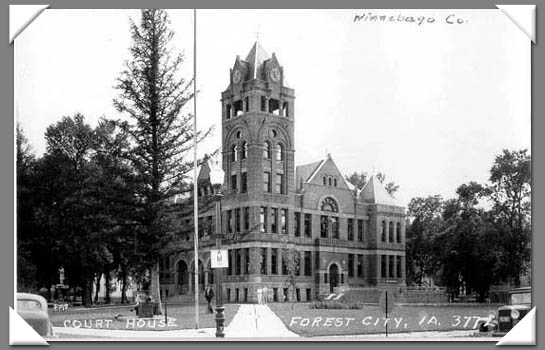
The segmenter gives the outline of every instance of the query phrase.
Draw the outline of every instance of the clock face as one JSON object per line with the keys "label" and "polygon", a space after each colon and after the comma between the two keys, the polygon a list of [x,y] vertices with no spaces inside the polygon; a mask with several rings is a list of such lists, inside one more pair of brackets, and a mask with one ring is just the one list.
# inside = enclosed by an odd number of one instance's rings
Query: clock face
{"label": "clock face", "polygon": [[271,79],[276,82],[278,82],[280,80],[281,74],[280,69],[276,67],[274,68],[272,68],[270,72]]}
{"label": "clock face", "polygon": [[236,84],[240,82],[241,78],[241,73],[238,69],[234,71],[233,76],[233,82]]}

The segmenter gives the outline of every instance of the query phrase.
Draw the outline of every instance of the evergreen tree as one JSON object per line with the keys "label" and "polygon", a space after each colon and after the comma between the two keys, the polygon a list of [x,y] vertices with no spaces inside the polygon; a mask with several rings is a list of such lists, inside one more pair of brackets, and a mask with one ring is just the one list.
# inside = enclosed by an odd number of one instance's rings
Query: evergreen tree
{"label": "evergreen tree", "polygon": [[[169,28],[168,14],[163,10],[155,9],[146,9],[141,11],[141,20],[138,25],[131,21],[131,30],[132,44],[130,51],[132,56],[118,80],[119,97],[113,101],[116,109],[129,117],[129,121],[120,124],[129,136],[130,150],[126,154],[136,172],[137,180],[142,185],[137,195],[140,201],[135,211],[140,219],[141,229],[137,237],[138,253],[141,257],[143,265],[150,271],[151,285],[151,297],[160,303],[159,274],[159,261],[165,246],[174,240],[175,236],[165,211],[168,200],[177,194],[188,190],[190,186],[185,185],[188,173],[193,167],[192,157],[188,157],[188,152],[193,148],[193,116],[183,110],[194,97],[190,90],[193,80],[187,81],[180,76],[180,68],[183,62],[182,54],[173,54],[170,43],[175,33]],[[209,131],[196,135],[199,141],[208,135]]]}

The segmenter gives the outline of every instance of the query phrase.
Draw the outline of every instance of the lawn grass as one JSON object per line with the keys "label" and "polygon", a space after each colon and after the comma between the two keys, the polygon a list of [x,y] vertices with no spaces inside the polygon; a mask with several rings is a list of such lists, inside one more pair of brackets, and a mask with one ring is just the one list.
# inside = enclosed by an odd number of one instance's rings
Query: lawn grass
{"label": "lawn grass", "polygon": [[[186,329],[192,329],[195,325],[194,305],[168,305],[167,314],[168,318],[166,323],[164,320],[164,316],[158,317],[154,320],[144,319],[138,319],[135,315],[132,304],[131,306],[98,307],[96,308],[74,308],[59,312],[49,311],[50,318],[53,326],[60,327],[85,328],[119,330],[151,330],[156,331]],[[215,314],[208,314],[206,304],[201,304],[199,307],[199,328],[211,328],[216,327],[215,318]],[[225,304],[225,327],[229,324],[238,310],[239,305],[235,304]]]}
{"label": "lawn grass", "polygon": [[320,336],[343,335],[370,334],[384,333],[387,325],[389,333],[428,331],[438,331],[469,330],[476,329],[478,319],[486,317],[497,309],[497,305],[489,304],[477,304],[469,306],[461,305],[436,306],[432,305],[397,305],[389,315],[387,320],[379,305],[365,305],[363,309],[310,309],[308,303],[277,303],[268,305],[281,319],[290,330],[302,336]]}

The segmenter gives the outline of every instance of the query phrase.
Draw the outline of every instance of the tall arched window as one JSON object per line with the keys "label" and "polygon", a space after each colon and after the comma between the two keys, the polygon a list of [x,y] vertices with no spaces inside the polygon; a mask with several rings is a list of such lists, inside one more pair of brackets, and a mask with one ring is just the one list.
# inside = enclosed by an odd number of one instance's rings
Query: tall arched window
{"label": "tall arched window", "polygon": [[323,185],[326,185],[326,180],[327,182],[326,176],[323,176]]}
{"label": "tall arched window", "polygon": [[322,202],[320,208],[321,211],[338,212],[338,206],[336,202],[333,198],[329,197],[326,197]]}
{"label": "tall arched window", "polygon": [[381,223],[381,241],[384,242],[386,241],[386,221],[383,220]]}
{"label": "tall arched window", "polygon": [[266,159],[271,159],[271,144],[267,141],[265,141],[263,145],[263,157]]}
{"label": "tall arched window", "polygon": [[389,224],[389,242],[394,242],[394,226],[393,222],[390,221]]}
{"label": "tall arched window", "polygon": [[396,225],[396,241],[397,243],[401,243],[401,223],[398,222]]}
{"label": "tall arched window", "polygon": [[237,145],[232,145],[231,147],[231,151],[230,158],[231,162],[236,162],[238,159],[238,149]]}
{"label": "tall arched window", "polygon": [[277,144],[275,150],[276,156],[276,160],[279,161],[284,161],[284,148],[281,144]]}
{"label": "tall arched window", "polygon": [[248,155],[248,145],[246,141],[243,141],[242,146],[242,157],[240,158],[244,159],[247,159]]}

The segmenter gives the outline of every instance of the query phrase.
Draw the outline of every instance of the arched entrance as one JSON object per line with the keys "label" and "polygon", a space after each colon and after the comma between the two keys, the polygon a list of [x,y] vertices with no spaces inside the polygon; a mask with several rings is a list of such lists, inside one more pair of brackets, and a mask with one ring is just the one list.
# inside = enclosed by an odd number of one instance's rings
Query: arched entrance
{"label": "arched entrance", "polygon": [[338,286],[338,277],[339,269],[337,265],[338,264],[331,264],[330,268],[329,269],[329,280],[330,292],[332,293],[334,292],[334,288]]}
{"label": "arched entrance", "polygon": [[186,263],[182,260],[178,262],[177,269],[178,290],[179,294],[183,294],[187,293],[188,289],[188,269]]}

